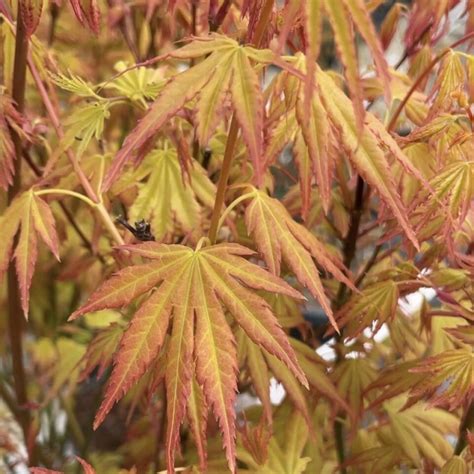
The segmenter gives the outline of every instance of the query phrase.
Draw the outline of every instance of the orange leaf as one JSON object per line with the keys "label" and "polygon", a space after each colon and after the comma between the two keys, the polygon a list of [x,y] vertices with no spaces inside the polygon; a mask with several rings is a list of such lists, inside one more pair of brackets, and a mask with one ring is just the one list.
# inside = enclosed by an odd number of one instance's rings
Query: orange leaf
{"label": "orange leaf", "polygon": [[72,318],[90,311],[122,306],[159,285],[141,305],[123,336],[117,353],[114,358],[114,369],[106,387],[105,396],[94,423],[96,429],[112,407],[146,371],[157,358],[171,323],[171,337],[168,343],[165,375],[167,396],[167,457],[169,471],[174,467],[174,456],[179,438],[179,428],[186,415],[188,402],[193,392],[193,357],[195,361],[195,376],[202,389],[207,404],[216,415],[223,436],[229,468],[235,473],[235,417],[233,406],[236,389],[237,358],[234,337],[225,319],[223,305],[252,340],[285,364],[306,387],[307,382],[288,341],[266,301],[252,291],[260,289],[300,298],[300,294],[285,282],[243,258],[254,253],[238,244],[221,244],[195,250],[179,245],[168,245],[148,242],[137,245],[126,245],[122,248],[136,255],[151,259],[151,263],[127,267],[121,270],[94,293],[86,304],[73,313]]}

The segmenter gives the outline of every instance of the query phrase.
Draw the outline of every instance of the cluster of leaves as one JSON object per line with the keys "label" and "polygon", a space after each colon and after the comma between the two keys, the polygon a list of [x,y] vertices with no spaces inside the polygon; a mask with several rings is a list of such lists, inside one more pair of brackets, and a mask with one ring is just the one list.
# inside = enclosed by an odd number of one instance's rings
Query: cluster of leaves
{"label": "cluster of leaves", "polygon": [[[0,307],[10,320],[1,347],[0,395],[23,429],[30,462],[38,474],[63,469],[72,446],[85,472],[152,472],[157,470],[197,472],[315,473],[338,469],[383,472],[402,467],[467,473],[474,463],[473,421],[474,221],[474,57],[463,50],[474,42],[474,3],[468,1],[458,20],[466,25],[465,35],[441,50],[459,1],[416,0],[412,6],[379,0],[231,1],[108,2],[72,0],[67,3],[18,0],[18,13],[1,5],[3,80],[0,98],[0,184],[5,196],[0,249]],[[25,108],[18,99],[20,60],[14,51],[22,41],[28,43]],[[342,74],[323,67],[327,45],[334,43]],[[27,316],[25,355],[12,327]],[[387,63],[387,50],[395,41],[404,44],[398,64]],[[28,403],[18,407],[11,393],[26,385]],[[284,388],[284,399],[277,404],[269,392],[276,381]],[[415,311],[405,303],[415,296],[428,295]],[[356,50],[366,48],[371,58],[363,68]],[[390,3],[379,32],[373,20]],[[12,443],[5,443],[6,460],[18,456]],[[53,421],[60,413],[68,420],[64,428]],[[38,247],[39,236],[51,253]],[[320,357],[325,348],[333,357]]]}

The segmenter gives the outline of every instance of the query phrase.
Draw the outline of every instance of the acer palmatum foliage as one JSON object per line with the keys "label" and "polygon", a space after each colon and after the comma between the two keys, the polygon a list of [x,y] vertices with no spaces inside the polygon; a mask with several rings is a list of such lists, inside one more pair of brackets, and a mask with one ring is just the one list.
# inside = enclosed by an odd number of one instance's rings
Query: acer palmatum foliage
{"label": "acer palmatum foliage", "polygon": [[[0,92],[0,185],[2,189],[0,265],[3,341],[0,396],[21,430],[26,451],[5,430],[5,465],[31,464],[33,472],[63,472],[73,451],[83,472],[253,472],[257,473],[380,472],[403,469],[467,473],[473,466],[474,223],[473,101],[474,97],[474,2],[418,0],[411,3],[357,0],[124,2],[19,0],[1,5],[2,81]],[[274,379],[284,386],[284,398],[277,402],[271,393]],[[415,293],[423,300],[416,308],[407,305]],[[459,36],[448,34],[455,22]]]}

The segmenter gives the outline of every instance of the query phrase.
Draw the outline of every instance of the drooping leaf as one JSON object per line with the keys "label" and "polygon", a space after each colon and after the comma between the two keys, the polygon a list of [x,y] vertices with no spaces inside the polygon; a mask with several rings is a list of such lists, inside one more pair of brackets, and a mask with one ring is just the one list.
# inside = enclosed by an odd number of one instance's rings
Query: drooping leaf
{"label": "drooping leaf", "polygon": [[280,202],[261,191],[255,191],[245,213],[246,224],[249,231],[254,237],[256,244],[271,272],[275,275],[279,275],[282,260],[288,265],[302,284],[309,289],[312,294],[319,302],[325,311],[334,327],[337,328],[329,301],[326,295],[316,266],[312,258],[323,268],[331,273],[339,280],[351,287],[354,286],[342,271],[342,264],[330,255],[318,239],[308,230],[294,221]]}
{"label": "drooping leaf", "polygon": [[347,152],[353,165],[369,184],[374,187],[392,211],[410,240],[418,248],[418,242],[407,218],[407,212],[402,203],[389,170],[389,165],[382,147],[386,147],[396,160],[400,160],[404,167],[410,166],[398,146],[377,119],[367,112],[366,117],[369,126],[365,126],[360,134],[357,129],[356,119],[349,100],[337,86],[327,73],[317,68],[317,79],[322,101],[328,114],[337,129],[336,136],[341,139],[342,145]]}
{"label": "drooping leaf", "polygon": [[13,129],[21,138],[26,138],[26,134],[22,128],[25,123],[25,119],[15,108],[13,101],[5,94],[0,92],[0,188],[7,190],[8,186],[12,184],[14,168],[15,153],[14,144],[12,139],[10,130]]}
{"label": "drooping leaf", "polygon": [[334,34],[338,54],[344,67],[349,91],[353,100],[353,104],[358,130],[362,129],[364,114],[363,97],[355,39],[354,29],[357,28],[372,53],[378,78],[382,81],[386,99],[390,98],[390,77],[381,42],[377,34],[366,3],[362,0],[344,0],[337,2],[330,0],[310,0],[304,3],[294,0],[290,3],[289,10],[290,14],[284,19],[283,35],[288,32],[290,22],[295,22],[295,10],[299,9],[303,21],[306,44],[306,54],[308,75],[305,82],[305,110],[308,109],[313,93],[314,78],[315,64],[321,48],[322,25],[324,18],[328,19]]}
{"label": "drooping leaf", "polygon": [[236,387],[236,355],[234,338],[225,319],[222,304],[227,309],[250,339],[283,362],[303,384],[307,382],[288,341],[272,313],[268,304],[250,289],[262,289],[300,298],[300,294],[283,281],[242,258],[253,254],[250,250],[236,244],[221,244],[195,250],[179,245],[168,245],[149,242],[137,245],[121,247],[135,255],[149,259],[150,263],[127,267],[121,270],[94,293],[86,304],[73,313],[72,318],[98,309],[122,307],[159,284],[157,289],[142,303],[122,338],[102,404],[97,414],[94,426],[98,426],[113,406],[145,372],[157,357],[171,321],[172,325],[165,376],[168,402],[167,456],[169,469],[173,468],[175,451],[179,436],[179,427],[185,416],[185,407],[191,393],[192,371],[192,357],[196,359],[196,377],[203,390],[205,399],[216,415],[224,440],[229,467],[235,471],[234,446],[235,433],[233,403]]}
{"label": "drooping leaf", "polygon": [[70,0],[71,5],[76,17],[83,26],[86,26],[97,35],[99,34],[100,26],[100,11],[99,6],[97,0]]}
{"label": "drooping leaf", "polygon": [[29,292],[37,257],[37,239],[39,235],[54,255],[59,260],[59,245],[54,222],[54,218],[50,208],[44,201],[31,190],[22,194],[15,199],[0,218],[0,226],[3,230],[3,237],[0,242],[0,278],[6,270],[9,264],[15,237],[19,229],[18,242],[14,254],[16,270],[20,289],[21,303],[24,314],[27,316],[29,303]]}

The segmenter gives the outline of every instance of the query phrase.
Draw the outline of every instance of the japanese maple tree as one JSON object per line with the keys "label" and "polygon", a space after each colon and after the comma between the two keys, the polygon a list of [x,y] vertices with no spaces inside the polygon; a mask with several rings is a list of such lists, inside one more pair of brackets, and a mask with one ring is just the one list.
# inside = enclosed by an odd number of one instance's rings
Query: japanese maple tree
{"label": "japanese maple tree", "polygon": [[[250,472],[254,473],[387,472],[416,469],[424,472],[467,473],[474,468],[474,358],[474,54],[474,2],[470,0],[416,0],[409,2],[374,0],[148,0],[0,0],[1,73],[0,98],[0,300],[2,337],[0,373],[0,434],[3,468],[12,473],[20,466],[30,466],[33,473]],[[275,383],[281,384],[283,395],[275,397]]]}

